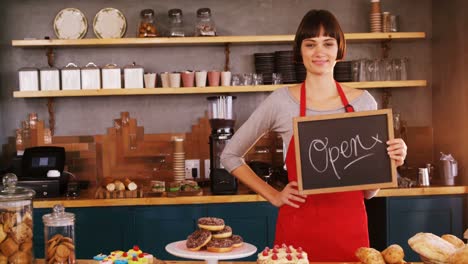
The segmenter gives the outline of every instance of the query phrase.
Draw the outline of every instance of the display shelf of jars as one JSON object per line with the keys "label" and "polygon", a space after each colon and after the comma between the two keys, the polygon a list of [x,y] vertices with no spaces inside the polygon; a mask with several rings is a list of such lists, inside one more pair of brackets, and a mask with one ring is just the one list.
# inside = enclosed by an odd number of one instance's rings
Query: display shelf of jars
{"label": "display shelf of jars", "polygon": [[[126,89],[108,89],[86,90],[64,90],[46,91],[15,91],[13,94],[14,98],[28,98],[51,97],[77,97],[100,96],[113,96],[136,95],[157,95],[180,94],[205,94],[228,93],[266,92],[271,92],[281,87],[294,85],[292,84],[281,84],[277,85],[266,85],[244,86],[229,86],[207,87],[170,88],[154,88]],[[366,89],[383,88],[423,87],[427,85],[427,80],[406,80],[404,81],[384,81],[362,82],[345,82],[344,85],[354,88]]]}
{"label": "display shelf of jars", "polygon": [[[295,35],[254,35],[250,36],[225,36],[203,37],[165,37],[143,38],[97,39],[90,38],[88,39],[64,40],[60,39],[16,40],[12,40],[12,46],[17,47],[33,47],[56,46],[120,46],[157,45],[182,45],[205,44],[225,44],[229,43],[233,44],[262,43],[289,43],[293,41]],[[425,32],[387,32],[383,33],[346,33],[345,37],[348,42],[369,41],[377,41],[399,39],[424,39],[426,36]]]}

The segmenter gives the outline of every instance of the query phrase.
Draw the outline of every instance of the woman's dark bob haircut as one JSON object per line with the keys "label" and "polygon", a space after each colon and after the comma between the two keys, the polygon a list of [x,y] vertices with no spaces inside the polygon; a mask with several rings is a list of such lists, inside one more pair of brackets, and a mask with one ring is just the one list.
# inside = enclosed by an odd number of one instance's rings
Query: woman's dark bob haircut
{"label": "woman's dark bob haircut", "polygon": [[332,13],[326,10],[310,10],[303,18],[298,28],[295,36],[294,45],[294,57],[296,62],[302,62],[301,48],[302,42],[305,39],[316,37],[319,37],[322,27],[324,36],[332,37],[332,38],[336,39],[338,46],[337,60],[342,60],[345,54],[346,46],[344,34],[340,26],[338,21]]}

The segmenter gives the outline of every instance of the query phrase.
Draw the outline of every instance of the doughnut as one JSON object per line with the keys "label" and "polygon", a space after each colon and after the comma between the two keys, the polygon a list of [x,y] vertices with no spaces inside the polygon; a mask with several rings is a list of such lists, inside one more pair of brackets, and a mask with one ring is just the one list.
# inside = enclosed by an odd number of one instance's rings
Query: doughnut
{"label": "doughnut", "polygon": [[233,247],[238,248],[236,247],[241,247],[243,243],[243,238],[241,236],[237,235],[232,235],[232,237],[230,238],[233,242]]}
{"label": "doughnut", "polygon": [[217,231],[221,230],[225,227],[224,220],[220,218],[210,217],[203,217],[198,219],[198,226],[199,228],[211,231]]}
{"label": "doughnut", "polygon": [[201,249],[204,246],[211,240],[212,236],[210,231],[199,229],[194,232],[188,236],[186,243],[186,247],[190,250],[193,251],[197,251]]}
{"label": "doughnut", "polygon": [[212,234],[213,238],[219,238],[217,239],[224,238],[228,238],[232,236],[232,228],[229,226],[225,226],[222,230],[218,231],[212,231]]}
{"label": "doughnut", "polygon": [[207,245],[207,250],[211,252],[215,252],[219,253],[232,251],[233,247],[233,241],[230,239],[225,238],[223,239],[212,239]]}

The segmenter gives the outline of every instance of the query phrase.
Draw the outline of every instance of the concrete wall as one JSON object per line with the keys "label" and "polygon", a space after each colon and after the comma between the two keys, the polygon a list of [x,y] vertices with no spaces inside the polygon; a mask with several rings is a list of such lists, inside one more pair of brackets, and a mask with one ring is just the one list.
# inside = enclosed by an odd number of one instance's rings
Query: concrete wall
{"label": "concrete wall", "polygon": [[[60,10],[67,7],[78,7],[87,17],[89,26],[86,38],[93,38],[92,20],[97,12],[103,7],[116,7],[126,15],[128,26],[126,37],[135,37],[140,9],[152,8],[156,11],[158,20],[164,22],[168,8],[182,8],[187,25],[193,24],[197,7],[210,7],[220,35],[247,35],[294,34],[299,21],[308,9],[330,9],[339,19],[345,32],[368,32],[369,0],[331,0],[327,1],[311,0],[248,0],[232,1],[202,0],[198,1],[180,0],[153,1],[107,0],[92,1],[48,0],[5,0],[0,3],[1,58],[0,65],[1,82],[0,97],[0,143],[4,143],[7,137],[14,135],[14,130],[29,112],[38,112],[40,119],[48,119],[46,99],[12,99],[12,93],[18,89],[17,70],[25,66],[41,67],[46,66],[45,48],[11,48],[11,39],[55,37],[53,30],[53,19]],[[129,111],[149,133],[172,132],[187,132],[207,108],[205,95],[168,95],[164,96],[146,96],[59,98],[55,100],[56,122],[56,135],[79,135],[104,134],[106,128],[112,125],[112,119],[118,117],[120,111]],[[383,0],[382,5],[384,10],[400,15],[401,31],[425,31],[429,39],[416,41],[392,42],[391,57],[408,57],[410,61],[409,79],[428,79],[429,87],[393,90],[393,106],[410,125],[430,125],[432,113],[431,102],[431,65],[432,5],[430,0]],[[222,69],[224,62],[224,46],[186,46],[182,47],[66,48],[56,48],[56,66],[63,67],[70,61],[82,66],[91,61],[101,66],[111,62],[122,66],[135,62],[144,66],[146,70],[158,72],[191,69]],[[253,72],[253,53],[289,49],[290,45],[234,45],[231,52],[231,68],[234,73]],[[238,94],[237,107],[238,125],[243,122],[268,93]],[[381,56],[379,43],[360,43],[349,45],[347,59],[374,58]],[[372,91],[379,102],[382,91]]]}

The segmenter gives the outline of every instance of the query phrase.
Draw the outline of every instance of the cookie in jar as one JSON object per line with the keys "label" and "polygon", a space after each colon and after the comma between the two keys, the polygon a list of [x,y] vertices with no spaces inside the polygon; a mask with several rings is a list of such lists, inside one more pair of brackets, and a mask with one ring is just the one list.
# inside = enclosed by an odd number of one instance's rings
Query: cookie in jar
{"label": "cookie in jar", "polygon": [[141,16],[141,20],[138,27],[137,37],[141,38],[150,37],[157,37],[158,35],[158,31],[156,25],[154,13],[154,9],[145,9],[141,11],[140,16]]}
{"label": "cookie in jar", "polygon": [[75,235],[74,230],[75,214],[66,212],[63,206],[58,204],[53,207],[53,212],[50,214],[43,215],[45,244],[45,264],[56,264],[63,263],[72,264],[76,263],[75,246]]}
{"label": "cookie in jar", "polygon": [[0,191],[0,263],[7,263],[24,264],[33,263],[34,259],[33,250],[33,213],[32,199],[36,193],[33,190],[16,186],[17,182],[17,178],[15,174],[10,173],[3,176],[3,187]]}

